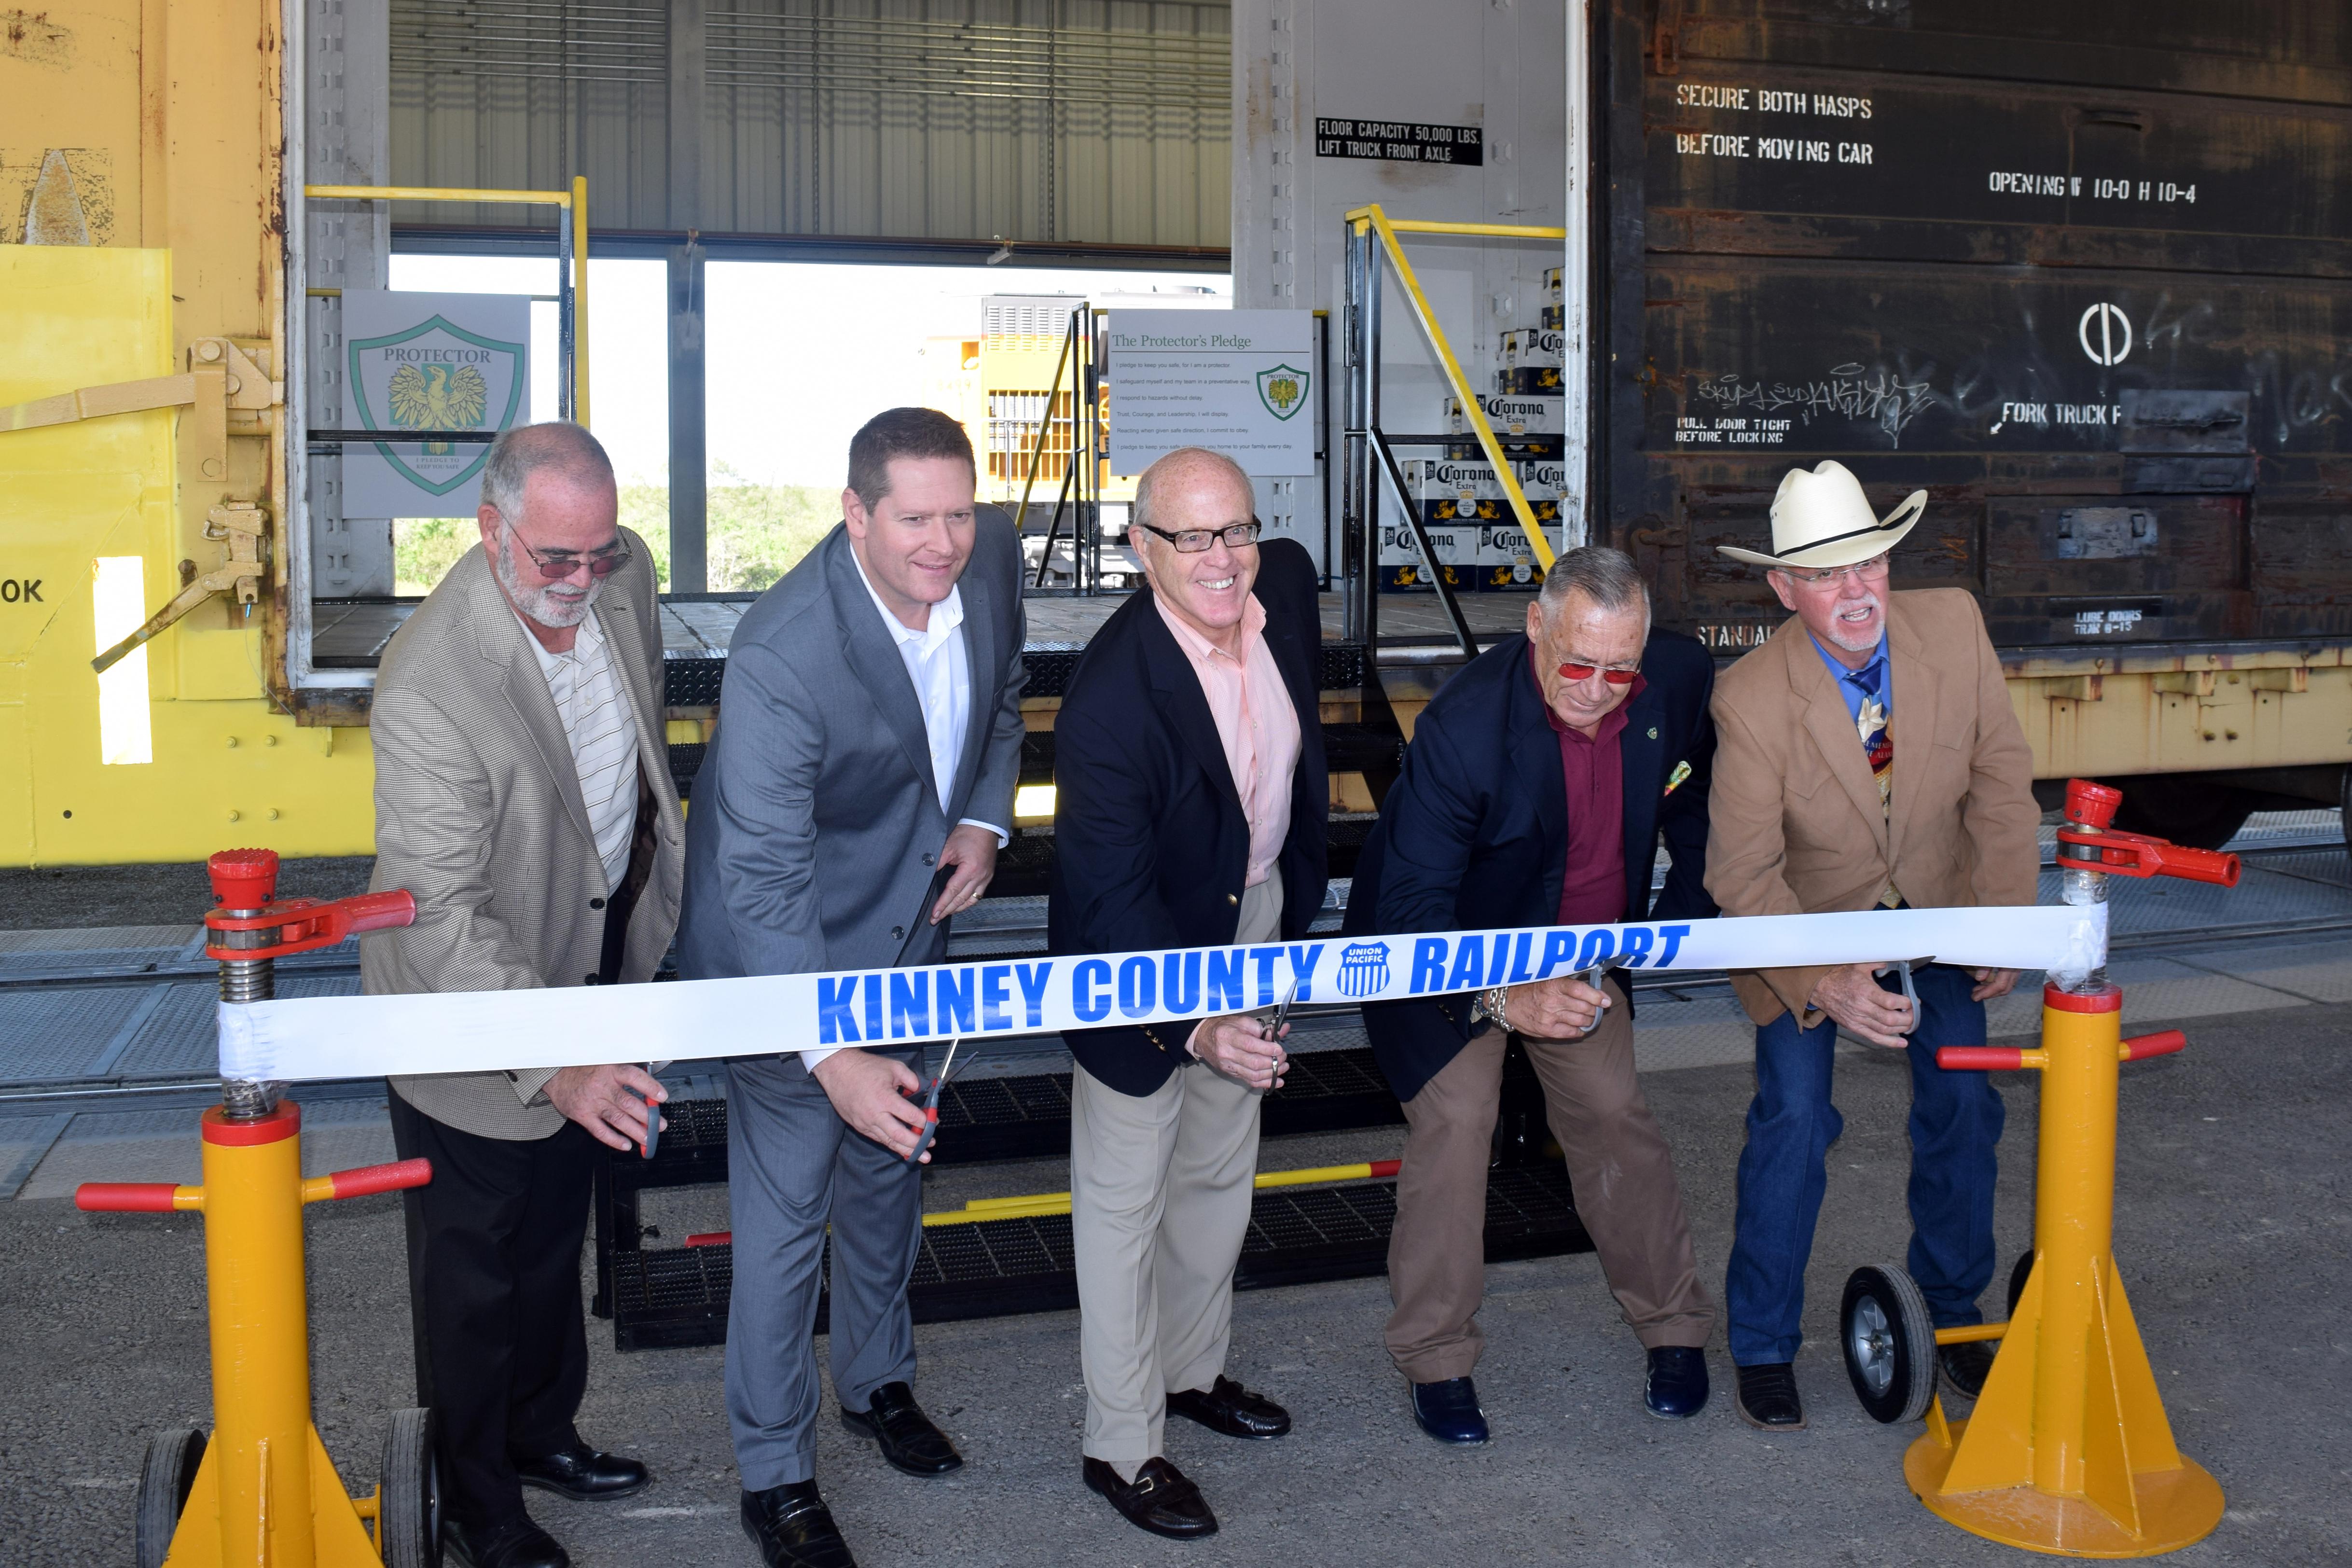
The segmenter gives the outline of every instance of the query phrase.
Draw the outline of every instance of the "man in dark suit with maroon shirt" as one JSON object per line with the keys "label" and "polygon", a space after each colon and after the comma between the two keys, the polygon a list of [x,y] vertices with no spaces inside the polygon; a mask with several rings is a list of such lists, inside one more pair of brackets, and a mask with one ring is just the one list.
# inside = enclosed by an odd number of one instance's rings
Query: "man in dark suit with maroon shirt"
{"label": "man in dark suit with maroon shirt", "polygon": [[[1442,690],[1419,718],[1403,768],[1358,866],[1345,930],[1348,935],[1704,918],[1716,912],[1704,889],[1713,661],[1694,638],[1651,630],[1648,595],[1630,558],[1602,546],[1562,554],[1528,611],[1526,632],[1486,651]],[[1423,1431],[1443,1442],[1480,1443],[1488,1434],[1470,1375],[1484,1342],[1474,1320],[1483,1289],[1486,1181],[1507,1040],[1518,1035],[1543,1086],[1551,1130],[1565,1152],[1578,1207],[1624,1317],[1648,1352],[1644,1406],[1664,1418],[1695,1415],[1708,1397],[1704,1352],[1716,1313],[1700,1282],[1669,1149],[1635,1081],[1629,1001],[1621,982],[1559,978],[1460,995],[1367,1005],[1366,1031],[1409,1121],[1389,1263],[1395,1310],[1385,1334]],[[1653,908],[1651,866],[1662,834],[1673,868]]]}

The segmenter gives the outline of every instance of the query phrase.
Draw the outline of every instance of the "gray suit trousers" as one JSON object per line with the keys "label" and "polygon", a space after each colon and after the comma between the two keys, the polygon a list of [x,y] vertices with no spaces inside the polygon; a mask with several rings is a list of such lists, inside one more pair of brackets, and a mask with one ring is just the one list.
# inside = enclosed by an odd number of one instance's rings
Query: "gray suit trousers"
{"label": "gray suit trousers", "polygon": [[[921,1170],[844,1124],[820,1085],[795,1058],[736,1059],[729,1064],[730,1181],[734,1268],[725,1366],[726,1397],[742,1487],[752,1491],[814,1479],[814,1430],[822,1394],[813,1338],[828,1221],[832,1226],[830,1360],[835,1394],[845,1407],[864,1412],[877,1387],[915,1377],[916,1357],[906,1291],[920,1246]],[[889,1054],[920,1072],[919,1047]]]}

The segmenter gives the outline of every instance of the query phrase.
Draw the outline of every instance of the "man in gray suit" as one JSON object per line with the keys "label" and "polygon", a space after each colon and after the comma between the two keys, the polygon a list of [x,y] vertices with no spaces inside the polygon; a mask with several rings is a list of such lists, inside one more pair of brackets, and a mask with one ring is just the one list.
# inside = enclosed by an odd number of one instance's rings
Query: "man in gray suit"
{"label": "man in gray suit", "polygon": [[[376,770],[376,889],[408,889],[417,900],[415,924],[362,939],[362,984],[370,994],[533,988],[649,981],[677,923],[684,830],[667,763],[655,572],[644,541],[618,525],[614,472],[600,445],[578,425],[547,424],[509,431],[488,454],[478,519],[483,544],[462,558],[388,645],[374,693],[370,728]],[[518,1041],[522,1066],[487,1060],[481,1072],[392,1079],[389,1106],[398,1154],[432,1160],[434,1181],[404,1194],[419,1401],[436,1413],[449,1545],[476,1568],[562,1568],[568,1556],[524,1511],[522,1485],[584,1501],[627,1495],[646,1484],[646,1467],[584,1444],[573,1425],[588,1375],[579,1268],[593,1165],[602,1150],[641,1142],[660,1084],[638,1067],[529,1068],[529,1041]]]}
{"label": "man in gray suit", "polygon": [[[876,416],[852,440],[844,522],[745,615],[731,642],[721,720],[698,783],[688,840],[688,895],[680,931],[680,973],[693,979],[930,963],[945,956],[949,918],[979,900],[1007,835],[1022,739],[1022,557],[1018,538],[1002,516],[977,516],[972,451],[960,424],[937,411],[901,407]],[[830,1363],[844,1421],[908,1474],[944,1475],[962,1461],[912,1397],[915,1356],[906,1291],[920,1241],[920,1173],[911,1156],[925,1121],[914,1101],[919,1049],[849,1047],[730,1063],[730,1162],[734,1268],[725,1379],[748,1534],[774,1568],[849,1568],[853,1559],[813,1479],[819,1381],[811,1341],[828,1220],[831,1224]]]}

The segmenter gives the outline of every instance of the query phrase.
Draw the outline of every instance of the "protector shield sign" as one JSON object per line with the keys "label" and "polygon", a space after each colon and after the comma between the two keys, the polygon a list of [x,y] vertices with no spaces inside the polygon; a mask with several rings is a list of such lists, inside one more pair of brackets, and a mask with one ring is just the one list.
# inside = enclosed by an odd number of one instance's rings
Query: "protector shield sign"
{"label": "protector shield sign", "polygon": [[[354,428],[388,431],[504,430],[523,418],[529,378],[529,300],[513,296],[472,296],[352,290],[343,296],[350,418]],[[479,476],[488,450],[486,443],[387,440],[346,449],[344,512],[352,517],[472,516],[478,506]]]}

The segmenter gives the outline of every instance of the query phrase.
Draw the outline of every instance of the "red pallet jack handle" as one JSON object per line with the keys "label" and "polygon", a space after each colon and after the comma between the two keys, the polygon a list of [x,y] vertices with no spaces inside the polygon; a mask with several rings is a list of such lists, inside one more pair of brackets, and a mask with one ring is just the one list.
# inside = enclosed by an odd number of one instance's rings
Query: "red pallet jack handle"
{"label": "red pallet jack handle", "polygon": [[[395,889],[329,901],[305,898],[273,900],[279,858],[274,850],[254,848],[221,851],[209,858],[208,869],[220,907],[206,913],[205,927],[215,936],[205,951],[215,961],[247,961],[276,958],[335,945],[354,934],[413,924],[416,907],[410,892]],[[278,932],[278,940],[266,946],[235,948],[218,945],[219,933],[258,931]],[[256,910],[258,913],[232,917],[229,910]]]}
{"label": "red pallet jack handle", "polygon": [[2064,823],[2056,830],[2058,864],[2141,879],[2161,876],[2231,888],[2238,884],[2242,868],[2238,855],[2181,847],[2156,837],[2115,829],[2111,825],[2123,795],[2119,790],[2076,778],[2068,783]]}
{"label": "red pallet jack handle", "polygon": [[[1937,1065],[1948,1070],[2017,1070],[2028,1065],[2029,1047],[1945,1047],[1937,1050]],[[2119,1059],[2129,1062],[2182,1051],[2187,1043],[2184,1031],[2172,1028],[2123,1040]]]}
{"label": "red pallet jack handle", "polygon": [[[202,1209],[204,1190],[198,1186],[160,1183],[85,1183],[76,1188],[76,1208],[88,1212],[171,1213]],[[429,1159],[416,1158],[398,1162],[342,1171],[304,1182],[303,1201],[340,1200],[422,1186],[431,1182],[433,1173]]]}

